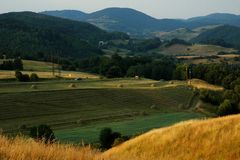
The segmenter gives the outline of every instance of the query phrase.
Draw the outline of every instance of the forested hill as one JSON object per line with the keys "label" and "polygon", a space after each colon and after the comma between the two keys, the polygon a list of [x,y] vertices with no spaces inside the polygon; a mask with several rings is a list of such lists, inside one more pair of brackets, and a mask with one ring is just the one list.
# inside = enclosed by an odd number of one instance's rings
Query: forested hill
{"label": "forested hill", "polygon": [[226,47],[231,47],[235,48],[240,49],[240,27],[237,27],[228,25],[224,25],[210,30],[205,32],[204,32],[197,37],[192,40],[193,42],[207,44],[211,44],[218,45]]}
{"label": "forested hill", "polygon": [[79,11],[70,10],[50,11],[40,12],[47,15],[48,15],[70,19],[80,21],[85,21],[95,25],[106,30],[113,31],[120,31],[124,32],[129,33],[133,36],[148,36],[155,32],[166,32],[173,31],[177,29],[182,28],[193,29],[206,26],[217,25],[227,25],[225,24],[236,26],[240,26],[240,16],[238,15],[222,13],[217,13],[199,17],[195,17],[188,19],[158,19],[150,16],[137,10],[129,8],[107,8],[105,9],[91,13],[86,13]]}
{"label": "forested hill", "polygon": [[31,12],[16,12],[14,13],[0,14],[0,54],[6,54],[9,56],[21,56],[25,58],[37,59],[46,57],[45,58],[51,54],[60,54],[65,57],[87,57],[92,55],[101,54],[101,52],[98,48],[98,42],[107,40],[117,38],[127,37],[127,35],[120,33],[109,33],[94,26],[90,24],[84,22],[80,22],[59,18]]}

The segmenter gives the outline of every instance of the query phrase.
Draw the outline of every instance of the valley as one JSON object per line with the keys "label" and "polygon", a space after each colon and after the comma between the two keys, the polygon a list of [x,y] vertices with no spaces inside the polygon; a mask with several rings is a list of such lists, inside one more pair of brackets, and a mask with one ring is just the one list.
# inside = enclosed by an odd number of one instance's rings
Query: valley
{"label": "valley", "polygon": [[158,18],[150,16],[140,11],[130,8],[112,7],[88,13],[77,10],[38,10],[11,12],[0,14],[0,159],[7,160],[155,160],[161,159],[166,160],[212,160],[216,159],[235,160],[240,158],[239,150],[240,138],[239,126],[240,116],[240,16],[236,14],[224,13],[215,13],[189,18]]}

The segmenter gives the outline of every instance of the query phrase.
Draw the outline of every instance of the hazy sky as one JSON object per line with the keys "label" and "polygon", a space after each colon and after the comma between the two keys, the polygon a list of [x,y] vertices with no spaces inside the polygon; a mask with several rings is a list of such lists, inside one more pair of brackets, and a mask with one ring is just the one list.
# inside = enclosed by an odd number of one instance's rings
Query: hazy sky
{"label": "hazy sky", "polygon": [[105,8],[112,7],[122,7],[133,8],[139,10],[152,16],[158,18],[185,18],[202,15],[207,15],[207,14],[219,12],[240,14],[240,0],[0,0],[0,13],[15,11],[35,11],[35,12],[48,10],[52,10],[71,9],[80,10],[86,12],[91,12]]}

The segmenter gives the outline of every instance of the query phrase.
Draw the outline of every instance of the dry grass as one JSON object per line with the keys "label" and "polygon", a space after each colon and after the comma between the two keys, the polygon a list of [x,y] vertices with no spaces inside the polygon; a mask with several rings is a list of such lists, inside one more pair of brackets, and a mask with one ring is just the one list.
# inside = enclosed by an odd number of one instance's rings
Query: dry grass
{"label": "dry grass", "polygon": [[180,123],[171,127],[160,129],[156,129],[136,138],[129,141],[104,153],[103,156],[106,160],[112,159],[113,160],[181,160],[240,160],[240,115],[227,117],[207,120],[191,121]]}
{"label": "dry grass", "polygon": [[17,137],[14,139],[9,139],[5,137],[1,136],[0,137],[0,159],[3,160],[93,160],[95,156],[99,155],[98,151],[94,150],[93,150],[89,147],[75,147],[68,145],[52,144],[54,145],[46,145],[41,143],[37,143],[34,141],[30,139],[28,139]]}
{"label": "dry grass", "polygon": [[188,81],[188,85],[189,85],[195,88],[200,89],[205,89],[217,91],[221,91],[225,89],[224,88],[220,86],[210,84],[205,81],[198,79],[193,79]]}
{"label": "dry grass", "polygon": [[225,58],[233,58],[240,57],[240,55],[238,54],[228,54],[224,55],[218,55],[218,57]]}
{"label": "dry grass", "polygon": [[41,143],[37,143],[32,140],[19,137],[12,139],[7,138],[3,136],[0,136],[0,159],[3,160],[160,160],[218,160],[236,160],[240,159],[240,115],[235,115],[233,116],[204,120],[199,120],[183,122],[170,127],[160,129],[156,129],[126,142],[103,153],[101,153],[88,147],[79,147],[68,145],[62,145],[58,144],[46,145]]}

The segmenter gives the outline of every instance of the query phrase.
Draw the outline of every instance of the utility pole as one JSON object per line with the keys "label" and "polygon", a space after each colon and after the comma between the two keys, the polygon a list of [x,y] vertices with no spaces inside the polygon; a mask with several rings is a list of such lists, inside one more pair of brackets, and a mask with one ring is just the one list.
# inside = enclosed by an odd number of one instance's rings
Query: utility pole
{"label": "utility pole", "polygon": [[189,69],[187,65],[186,68],[186,73],[185,71],[186,76],[186,80],[190,79],[189,78],[188,73],[189,75]]}
{"label": "utility pole", "polygon": [[53,54],[51,54],[52,68],[52,75],[55,76],[55,71],[54,58]]}
{"label": "utility pole", "polygon": [[58,73],[59,79],[61,76],[61,71],[60,58],[60,54],[58,52]]}

